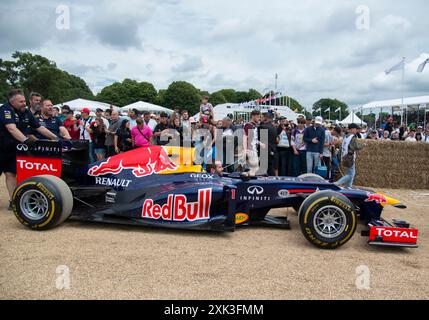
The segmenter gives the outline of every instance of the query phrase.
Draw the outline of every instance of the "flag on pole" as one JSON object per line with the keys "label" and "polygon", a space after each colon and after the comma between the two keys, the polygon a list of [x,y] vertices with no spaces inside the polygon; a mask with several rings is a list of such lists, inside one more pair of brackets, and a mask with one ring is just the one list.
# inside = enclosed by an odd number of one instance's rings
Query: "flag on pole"
{"label": "flag on pole", "polygon": [[340,112],[341,111],[341,107],[339,107],[336,111],[335,109],[335,113]]}
{"label": "flag on pole", "polygon": [[405,64],[404,65],[405,59],[402,59],[402,61],[389,69],[385,71],[385,74],[388,75],[392,72],[395,71],[402,70],[404,68]]}
{"label": "flag on pole", "polygon": [[422,63],[418,66],[417,72],[422,73],[427,63],[428,64],[429,62],[429,58],[427,59]]}

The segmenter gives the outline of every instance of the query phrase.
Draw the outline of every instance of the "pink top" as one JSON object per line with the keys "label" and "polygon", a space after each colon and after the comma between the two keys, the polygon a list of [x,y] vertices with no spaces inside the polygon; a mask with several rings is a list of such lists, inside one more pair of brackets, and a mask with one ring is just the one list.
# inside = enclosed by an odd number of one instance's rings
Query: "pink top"
{"label": "pink top", "polygon": [[142,129],[139,129],[136,125],[131,131],[131,135],[136,147],[143,147],[150,146],[151,144],[151,138],[153,134],[151,129],[150,128],[150,127],[145,125]]}

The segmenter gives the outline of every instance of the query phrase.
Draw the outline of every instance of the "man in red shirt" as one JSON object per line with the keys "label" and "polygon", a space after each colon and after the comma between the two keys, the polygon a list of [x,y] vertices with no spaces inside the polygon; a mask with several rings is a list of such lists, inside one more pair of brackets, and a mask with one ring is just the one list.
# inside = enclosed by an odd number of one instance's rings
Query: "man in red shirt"
{"label": "man in red shirt", "polygon": [[70,110],[66,115],[66,120],[64,120],[64,126],[67,130],[69,133],[72,140],[78,140],[80,135],[79,125],[79,121],[78,120],[74,118],[73,111]]}

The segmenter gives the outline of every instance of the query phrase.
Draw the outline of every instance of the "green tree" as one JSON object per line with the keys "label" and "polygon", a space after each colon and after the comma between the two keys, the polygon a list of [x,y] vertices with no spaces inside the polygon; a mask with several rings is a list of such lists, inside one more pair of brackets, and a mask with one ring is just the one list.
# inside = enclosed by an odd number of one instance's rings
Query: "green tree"
{"label": "green tree", "polygon": [[248,98],[248,92],[244,91],[237,91],[235,95],[236,97],[236,101],[234,102],[241,103],[247,102],[249,101]]}
{"label": "green tree", "polygon": [[121,82],[116,82],[102,89],[100,93],[97,96],[97,100],[113,104],[119,106],[123,106],[139,101],[143,101],[151,103],[156,103],[158,94],[155,88],[151,83],[147,82],[139,82],[130,79],[126,79]]}
{"label": "green tree", "polygon": [[261,93],[254,89],[249,89],[248,93],[247,94],[247,101],[253,101],[258,99],[262,96]]}
{"label": "green tree", "polygon": [[304,113],[305,109],[297,100],[291,97],[290,100],[290,106],[289,106],[291,110],[297,113]]}
{"label": "green tree", "polygon": [[216,92],[214,93],[218,93],[222,94],[225,98],[227,102],[232,103],[237,103],[238,101],[237,94],[235,90],[233,89],[223,89]]}
{"label": "green tree", "polygon": [[166,89],[160,89],[158,92],[157,96],[155,100],[155,104],[162,106],[166,105],[165,104],[165,95]]}
{"label": "green tree", "polygon": [[317,112],[315,111],[321,109],[322,117],[327,119],[329,115],[329,107],[330,109],[330,119],[333,120],[339,120],[340,115],[340,111],[336,112],[336,110],[341,109],[341,120],[347,117],[348,113],[348,105],[345,103],[336,99],[325,98],[319,100],[313,104],[313,109],[312,107],[313,115],[314,116],[319,116],[321,112]]}
{"label": "green tree", "polygon": [[222,93],[218,92],[216,92],[210,95],[210,103],[214,106],[218,105],[219,104],[227,103],[228,102],[227,100]]}
{"label": "green tree", "polygon": [[52,99],[54,103],[58,103],[78,98],[82,98],[93,99],[93,94],[83,79],[70,74],[58,68],[55,63],[42,56],[29,53],[15,52],[12,56],[13,60],[10,61],[0,60],[0,94],[4,96],[5,92],[13,88],[22,88],[27,97],[31,91],[37,91],[45,97]]}
{"label": "green tree", "polygon": [[165,107],[172,109],[178,108],[180,110],[186,109],[190,114],[194,114],[198,112],[201,99],[198,89],[191,84],[187,82],[183,81],[176,81],[170,84],[164,95],[165,103]]}

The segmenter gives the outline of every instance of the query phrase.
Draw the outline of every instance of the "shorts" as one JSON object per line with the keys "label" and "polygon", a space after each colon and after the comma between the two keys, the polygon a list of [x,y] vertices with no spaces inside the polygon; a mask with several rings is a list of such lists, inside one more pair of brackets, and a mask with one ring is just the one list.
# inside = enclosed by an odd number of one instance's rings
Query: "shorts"
{"label": "shorts", "polygon": [[7,172],[16,174],[16,154],[14,153],[6,153],[2,151],[1,154],[2,152],[0,159],[0,175]]}
{"label": "shorts", "polygon": [[106,149],[104,148],[95,148],[94,151],[95,154],[104,154],[106,153]]}

